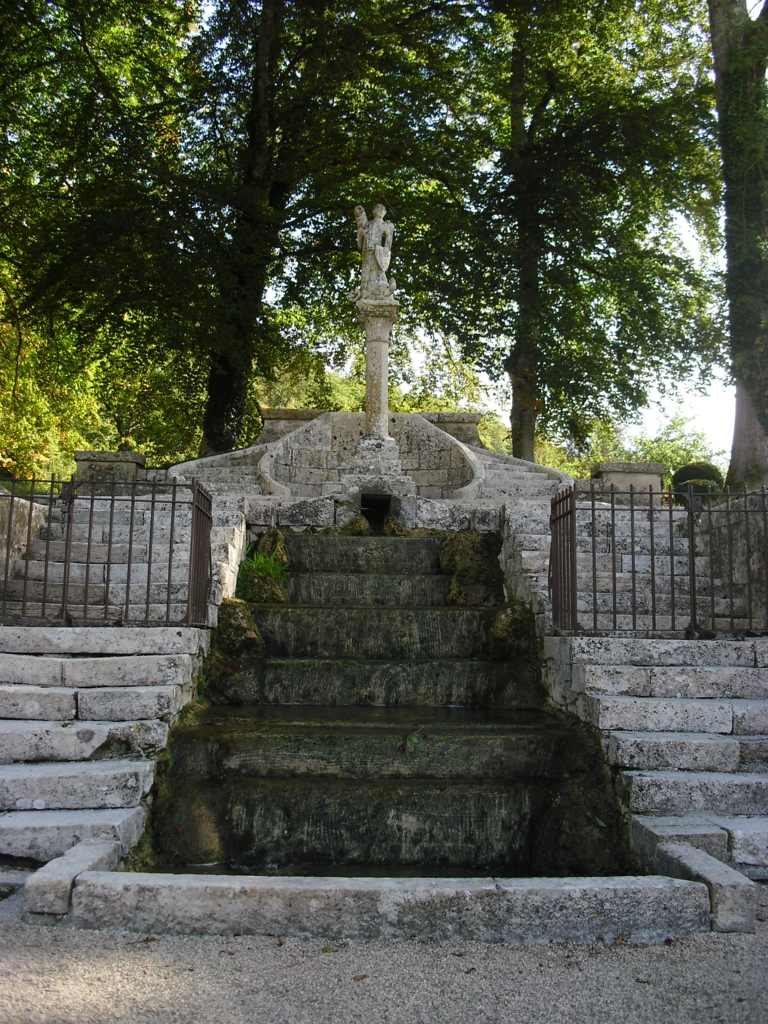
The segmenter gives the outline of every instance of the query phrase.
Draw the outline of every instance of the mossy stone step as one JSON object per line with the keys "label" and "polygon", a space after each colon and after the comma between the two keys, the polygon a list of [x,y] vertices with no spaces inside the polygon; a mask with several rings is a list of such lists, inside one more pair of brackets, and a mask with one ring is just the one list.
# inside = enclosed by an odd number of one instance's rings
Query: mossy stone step
{"label": "mossy stone step", "polygon": [[543,692],[533,678],[532,668],[528,663],[454,659],[414,660],[374,660],[307,658],[263,658],[242,662],[222,663],[221,669],[208,685],[209,696],[215,701],[236,704],[403,705],[435,706],[446,705],[509,708],[534,708],[543,704]]}
{"label": "mossy stone step", "polygon": [[250,612],[262,638],[264,654],[269,657],[300,657],[387,659],[424,659],[444,657],[470,658],[483,656],[486,634],[498,612],[495,608],[430,608],[277,606],[253,605]]}
{"label": "mossy stone step", "polygon": [[289,573],[286,580],[287,597],[290,604],[326,606],[330,605],[413,606],[444,606],[446,602],[451,580],[451,576],[431,574],[378,574],[340,573]]}
{"label": "mossy stone step", "polygon": [[180,782],[156,819],[164,855],[172,862],[191,864],[221,863],[254,872],[289,871],[296,865],[314,865],[318,874],[324,865],[378,865],[460,867],[517,875],[536,870],[531,855],[531,831],[534,820],[544,817],[552,800],[548,785],[522,780],[485,780],[481,781],[306,779],[285,778],[230,780],[210,783]]}
{"label": "mossy stone step", "polygon": [[291,569],[295,572],[390,574],[427,574],[440,572],[438,552],[442,542],[441,538],[359,537],[337,537],[320,534],[304,535],[287,534],[284,540],[291,560]]}
{"label": "mossy stone step", "polygon": [[554,716],[540,712],[506,712],[447,708],[305,707],[276,706],[236,708],[210,707],[196,726],[175,731],[172,756],[182,777],[203,779],[299,777],[327,776],[352,779],[407,778],[479,779],[541,778],[554,779],[585,766],[583,750],[572,732],[564,728]]}

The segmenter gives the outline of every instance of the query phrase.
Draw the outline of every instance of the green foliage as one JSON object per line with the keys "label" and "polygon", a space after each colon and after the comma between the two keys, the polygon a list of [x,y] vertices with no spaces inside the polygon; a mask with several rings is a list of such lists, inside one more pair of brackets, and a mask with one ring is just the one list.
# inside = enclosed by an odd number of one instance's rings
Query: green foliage
{"label": "green foliage", "polygon": [[243,558],[239,570],[236,588],[236,596],[243,600],[254,603],[281,603],[286,600],[285,579],[286,569],[281,560],[273,555],[267,555],[254,548]]}
{"label": "green foliage", "polygon": [[721,490],[724,485],[724,477],[719,468],[711,463],[703,461],[699,461],[686,464],[677,469],[672,476],[672,485],[675,490],[679,489],[682,485],[691,483],[708,482],[711,487]]}
{"label": "green foliage", "polygon": [[667,469],[662,482],[665,488],[671,486],[673,472],[680,467],[694,461],[711,461],[722,457],[725,453],[713,450],[704,433],[691,428],[691,420],[680,413],[675,413],[653,437],[643,433],[637,436],[630,436],[613,421],[594,421],[581,448],[541,435],[537,440],[536,458],[538,462],[567,473],[575,478],[589,479],[593,464],[604,461],[617,461],[621,462],[646,461],[662,463]]}

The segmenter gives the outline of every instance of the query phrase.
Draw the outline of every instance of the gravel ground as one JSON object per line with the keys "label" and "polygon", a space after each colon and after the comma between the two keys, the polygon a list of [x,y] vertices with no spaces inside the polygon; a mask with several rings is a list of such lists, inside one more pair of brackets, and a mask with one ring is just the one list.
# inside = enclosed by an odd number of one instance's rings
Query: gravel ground
{"label": "gravel ground", "polygon": [[768,922],[760,920],[756,935],[709,935],[649,947],[560,945],[521,948],[475,943],[347,942],[324,946],[323,941],[244,937],[150,937],[122,932],[78,932],[19,923],[20,893],[0,903],[0,1016],[2,1024],[287,1024],[561,1024],[705,1024],[768,1024]]}

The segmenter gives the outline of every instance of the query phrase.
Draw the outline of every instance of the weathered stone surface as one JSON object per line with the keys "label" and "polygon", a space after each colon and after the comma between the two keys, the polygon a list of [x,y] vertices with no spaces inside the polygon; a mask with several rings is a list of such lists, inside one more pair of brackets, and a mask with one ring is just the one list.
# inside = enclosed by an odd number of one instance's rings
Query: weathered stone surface
{"label": "weathered stone surface", "polygon": [[723,817],[718,819],[718,824],[727,831],[730,838],[730,851],[731,859],[739,866],[768,868],[768,818]]}
{"label": "weathered stone surface", "polygon": [[768,735],[768,700],[744,700],[733,702],[733,733],[739,735]]}
{"label": "weathered stone surface", "polygon": [[755,644],[751,641],[705,641],[646,639],[607,637],[573,637],[569,642],[572,662],[615,665],[682,666],[689,668],[699,666],[738,666],[755,667]]}
{"label": "weathered stone surface", "polygon": [[691,817],[679,816],[663,817],[630,815],[630,840],[643,865],[651,872],[657,871],[656,850],[660,844],[666,842],[683,842],[702,850],[718,860],[725,862],[729,859],[728,844],[728,832],[717,823],[704,821],[701,817]]}
{"label": "weathered stone surface", "polygon": [[122,857],[138,842],[144,827],[145,813],[142,806],[127,809],[18,811],[0,814],[0,855],[27,858],[47,863],[82,840],[101,838],[112,839],[119,843]]}
{"label": "weathered stone surface", "polygon": [[704,851],[683,843],[661,843],[656,852],[658,869],[665,874],[707,884],[710,896],[713,930],[720,932],[755,932],[756,888],[755,883]]}
{"label": "weathered stone surface", "polygon": [[729,772],[739,770],[740,748],[737,740],[716,735],[679,732],[660,732],[654,733],[632,732],[612,732],[606,747],[610,764],[626,768],[651,770],[658,769]]}
{"label": "weathered stone surface", "polygon": [[100,761],[27,764],[15,764],[0,766],[0,810],[88,809],[134,807],[150,790],[154,776],[154,762],[145,760],[109,759]]}
{"label": "weathered stone surface", "polygon": [[61,915],[69,912],[71,892],[76,876],[85,871],[114,871],[117,867],[120,853],[119,844],[115,841],[97,839],[82,841],[68,850],[61,856],[50,861],[27,879],[24,892],[24,912]]}
{"label": "weathered stone surface", "polygon": [[635,877],[538,879],[413,879],[237,877],[86,872],[78,876],[72,896],[71,924],[88,928],[122,928],[153,933],[273,934],[334,939],[406,939],[502,941],[517,945],[568,940],[582,942],[621,940],[628,943],[660,942],[667,938],[709,931],[709,899],[705,884],[662,878]]}
{"label": "weathered stone surface", "polygon": [[283,500],[278,510],[278,526],[301,526],[330,527],[334,525],[334,503],[333,498],[317,498],[294,501]]}
{"label": "weathered stone surface", "polygon": [[119,754],[130,752],[138,753],[164,747],[167,740],[168,724],[157,720],[124,722],[78,721],[68,723],[24,721],[0,721],[0,760],[5,762],[85,760],[104,752]]}
{"label": "weathered stone surface", "polygon": [[661,814],[684,815],[695,813],[768,815],[768,774],[657,771],[653,772],[637,772],[627,771],[622,773],[622,778],[630,790],[629,808],[636,813],[654,811]]}
{"label": "weathered stone surface", "polygon": [[0,651],[7,653],[32,654],[83,654],[140,655],[196,654],[201,650],[207,650],[209,639],[207,631],[183,627],[130,628],[100,627],[87,627],[5,626],[0,631]]}
{"label": "weathered stone surface", "polygon": [[62,659],[63,685],[78,688],[101,687],[177,685],[186,687],[191,681],[193,672],[198,662],[197,657],[189,654],[165,655]]}
{"label": "weathered stone surface", "polygon": [[0,681],[11,683],[22,683],[32,685],[60,686],[62,678],[62,662],[59,658],[12,654],[0,654]]}
{"label": "weathered stone surface", "polygon": [[594,696],[583,693],[577,700],[583,716],[598,728],[611,730],[620,729],[633,731],[718,733],[731,734],[733,718],[732,706],[730,702],[688,700],[672,698],[637,698],[625,696]]}
{"label": "weathered stone surface", "polygon": [[157,719],[168,721],[179,712],[184,703],[181,686],[145,686],[137,687],[123,686],[112,688],[104,687],[84,690],[78,694],[78,715],[84,719],[116,722],[136,720]]}
{"label": "weathered stone surface", "polygon": [[75,695],[72,691],[62,687],[47,687],[18,684],[0,685],[0,719],[31,719],[61,721],[73,719],[76,713]]}

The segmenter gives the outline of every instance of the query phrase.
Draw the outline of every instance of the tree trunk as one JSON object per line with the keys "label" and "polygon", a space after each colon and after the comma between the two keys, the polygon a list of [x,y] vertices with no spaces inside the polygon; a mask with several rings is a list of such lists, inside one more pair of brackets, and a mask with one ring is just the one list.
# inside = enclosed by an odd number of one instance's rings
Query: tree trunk
{"label": "tree trunk", "polygon": [[554,85],[551,81],[536,103],[527,102],[525,40],[522,35],[518,40],[512,58],[510,84],[510,110],[511,146],[504,160],[513,179],[514,199],[513,207],[517,236],[512,259],[518,276],[517,307],[514,343],[504,364],[512,385],[513,400],[510,421],[514,456],[529,461],[536,461],[534,452],[536,423],[541,407],[538,383],[540,280],[541,256],[543,244],[540,216],[541,196],[541,178],[534,147],[538,126],[554,92]]}
{"label": "tree trunk", "polygon": [[253,71],[246,123],[247,141],[242,160],[242,182],[239,207],[233,239],[222,261],[219,277],[219,330],[210,370],[200,456],[232,450],[238,446],[244,417],[248,386],[257,352],[256,331],[262,309],[269,265],[276,245],[289,190],[276,165],[274,147],[274,78],[280,49],[285,0],[263,0],[257,32],[253,41]]}
{"label": "tree trunk", "polygon": [[729,487],[737,489],[744,486],[748,489],[761,487],[765,480],[765,472],[768,465],[768,436],[757,415],[751,395],[743,383],[737,380],[736,387],[736,411],[731,459],[726,482]]}
{"label": "tree trunk", "polygon": [[726,287],[732,368],[737,381],[737,405],[732,455],[727,481],[732,489],[768,484],[768,260],[760,248],[768,241],[768,200],[765,189],[765,177],[768,172],[768,96],[765,79],[768,56],[768,0],[755,21],[750,18],[745,0],[709,0],[709,8],[724,186],[726,253]]}

